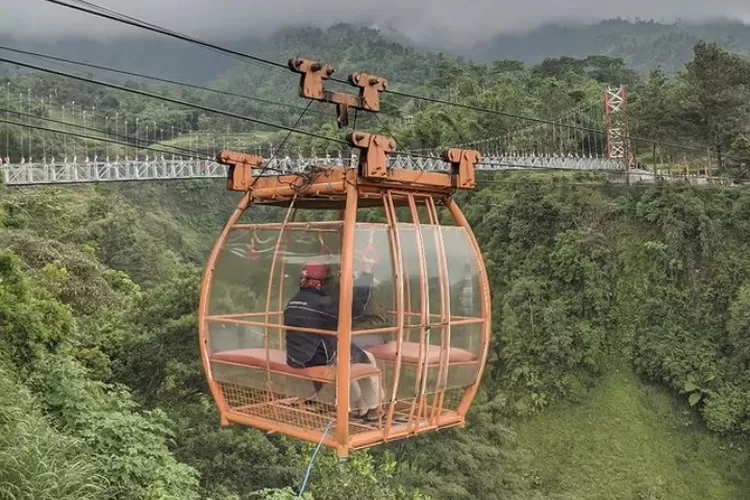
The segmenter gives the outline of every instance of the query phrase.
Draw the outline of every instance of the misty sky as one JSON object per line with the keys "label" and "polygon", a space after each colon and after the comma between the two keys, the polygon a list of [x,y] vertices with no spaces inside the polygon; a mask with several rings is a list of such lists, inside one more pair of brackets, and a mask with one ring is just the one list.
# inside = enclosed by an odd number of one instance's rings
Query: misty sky
{"label": "misty sky", "polygon": [[[585,0],[383,0],[376,2],[369,0],[88,0],[93,3],[185,33],[207,38],[245,37],[252,34],[265,35],[279,27],[302,24],[324,26],[340,20],[371,25],[390,25],[416,41],[442,42],[453,45],[468,45],[497,33],[529,29],[550,21],[569,21],[588,22],[615,17],[653,19],[670,22],[680,18],[688,21],[720,17],[728,17],[750,22],[750,0],[631,0],[627,1]],[[48,38],[71,34],[95,37],[118,36],[144,36],[142,31],[38,0],[0,0],[0,33],[23,37],[30,36]]]}

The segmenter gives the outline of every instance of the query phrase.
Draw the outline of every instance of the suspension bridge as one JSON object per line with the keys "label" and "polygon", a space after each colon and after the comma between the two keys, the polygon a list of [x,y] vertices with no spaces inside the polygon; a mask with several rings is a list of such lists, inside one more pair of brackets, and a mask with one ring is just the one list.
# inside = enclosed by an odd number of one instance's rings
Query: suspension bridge
{"label": "suspension bridge", "polygon": [[[0,165],[3,184],[13,186],[215,178],[226,178],[227,167],[214,161],[221,142],[224,149],[247,150],[246,144],[234,142],[235,136],[229,127],[223,137],[213,132],[195,133],[185,124],[165,129],[156,123],[135,123],[134,133],[124,147],[125,155],[111,157],[108,135],[118,139],[120,130],[128,131],[134,124],[119,123],[119,116],[97,115],[95,109],[76,108],[75,102],[54,105],[49,100],[33,98],[30,94],[12,94],[9,85],[6,97],[6,118],[16,118],[15,122],[6,119],[6,149]],[[586,103],[550,121],[509,131],[497,136],[458,145],[479,150],[483,153],[476,171],[537,170],[594,171],[627,174],[633,181],[652,182],[661,177],[673,177],[634,164],[622,132],[606,119],[625,110],[624,89],[607,89],[601,102]],[[283,151],[266,144],[248,151],[266,158],[266,175],[303,172],[315,167],[357,164],[357,154],[352,151]],[[448,170],[449,165],[441,160],[437,148],[401,152],[391,157],[391,167],[432,171]],[[11,155],[9,135],[12,126],[23,128],[15,158]],[[78,128],[97,132],[101,138],[76,139],[69,130]],[[53,130],[38,126],[42,133],[31,134],[31,127],[44,124],[45,120],[63,125]],[[710,181],[710,175],[680,175],[695,178],[693,182]],[[161,150],[162,154],[149,155],[144,149]],[[596,131],[603,124],[609,126],[604,133]],[[59,116],[61,120],[50,119],[45,116]],[[618,106],[609,106],[613,100]]]}

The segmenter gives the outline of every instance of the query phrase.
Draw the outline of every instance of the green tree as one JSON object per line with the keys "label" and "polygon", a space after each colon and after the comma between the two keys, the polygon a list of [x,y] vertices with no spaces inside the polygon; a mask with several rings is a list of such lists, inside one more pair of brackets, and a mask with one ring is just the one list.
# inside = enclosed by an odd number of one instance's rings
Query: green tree
{"label": "green tree", "polygon": [[733,139],[739,131],[744,129],[750,119],[750,112],[746,105],[750,98],[750,62],[738,55],[724,51],[717,44],[701,42],[694,47],[695,58],[686,67],[685,78],[689,85],[685,98],[685,108],[682,112],[682,118],[691,125],[688,130],[697,141],[709,143],[719,157],[719,164],[722,165],[722,156],[731,146]]}

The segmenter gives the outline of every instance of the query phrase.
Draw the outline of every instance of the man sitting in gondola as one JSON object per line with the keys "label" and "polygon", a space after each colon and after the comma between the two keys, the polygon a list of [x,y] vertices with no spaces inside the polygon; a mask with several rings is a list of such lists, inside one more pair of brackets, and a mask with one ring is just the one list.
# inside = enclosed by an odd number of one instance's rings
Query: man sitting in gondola
{"label": "man sitting in gondola", "polygon": [[[293,327],[338,331],[339,298],[328,295],[322,287],[330,275],[329,266],[319,261],[311,260],[302,267],[298,293],[291,298],[284,309],[284,325],[286,329],[286,342],[287,362],[291,367],[300,368],[336,364],[338,337],[296,331]],[[378,417],[377,410],[380,404],[380,390],[378,376],[351,382],[350,391],[352,406],[355,410],[353,417],[375,422]],[[374,261],[363,261],[362,270],[355,273],[352,307],[352,321],[364,316],[371,296],[373,281],[372,268]],[[351,363],[375,363],[375,359],[360,347],[351,344]],[[321,386],[316,383],[316,391]]]}

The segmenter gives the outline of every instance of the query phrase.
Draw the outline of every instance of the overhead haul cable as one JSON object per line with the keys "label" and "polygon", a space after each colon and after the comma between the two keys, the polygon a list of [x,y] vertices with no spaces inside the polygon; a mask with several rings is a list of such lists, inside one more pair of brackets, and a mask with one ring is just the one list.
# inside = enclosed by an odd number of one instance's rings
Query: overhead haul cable
{"label": "overhead haul cable", "polygon": [[145,22],[136,18],[118,13],[111,9],[104,8],[92,3],[79,1],[78,3],[91,6],[93,9],[70,4],[59,0],[43,0],[50,3],[80,11],[86,13],[150,31],[191,43],[197,44],[209,49],[214,50],[238,57],[265,64],[274,67],[288,69],[286,65],[262,58],[223,47],[207,42]]}
{"label": "overhead haul cable", "polygon": [[[292,104],[274,101],[237,93],[215,89],[160,77],[122,70],[113,68],[45,54],[27,51],[10,47],[0,46],[0,49],[12,52],[64,63],[126,75],[195,89],[248,100],[271,105],[286,107],[298,110],[304,110],[305,107]],[[312,112],[322,114],[324,112],[317,110],[311,110]]]}
{"label": "overhead haul cable", "polygon": [[225,116],[239,120],[246,121],[273,128],[328,141],[349,146],[345,140],[330,137],[317,133],[291,127],[241,115],[222,110],[169,97],[158,94],[111,83],[84,77],[39,66],[28,63],[0,57],[0,62],[2,62],[73,79],[84,82],[98,85],[171,103]]}
{"label": "overhead haul cable", "polygon": [[[227,48],[186,35],[172,31],[163,27],[144,21],[134,17],[125,15],[113,10],[99,6],[91,2],[80,0],[73,0],[77,3],[91,7],[91,8],[69,4],[60,0],[44,0],[44,1],[69,8],[89,14],[175,38],[234,56],[265,64],[274,68],[289,69],[288,65],[283,63]],[[601,129],[591,129],[567,125],[549,120],[535,118],[474,106],[392,90],[385,89],[384,92],[403,97],[435,103],[459,107],[472,110],[495,114],[512,118],[562,126],[600,133],[606,133]],[[339,83],[350,84],[347,80],[332,77],[328,79]]]}
{"label": "overhead haul cable", "polygon": [[[227,48],[167,29],[152,23],[147,22],[134,17],[125,15],[111,9],[105,8],[84,0],[71,0],[81,5],[74,5],[58,0],[43,0],[47,2],[136,27],[195,44],[236,57],[243,58],[253,62],[265,64],[271,69],[277,70],[281,68],[288,69],[288,65],[283,63]],[[402,97],[412,99],[479,112],[520,120],[528,121],[597,134],[606,135],[606,130],[563,123],[552,120],[531,117],[473,105],[413,94],[408,92],[386,89],[382,92]],[[629,135],[622,136],[635,142],[643,142],[668,148],[705,153],[707,147],[692,147],[666,143],[652,139],[638,137]],[[347,80],[331,77],[331,81],[348,84]]]}
{"label": "overhead haul cable", "polygon": [[[43,0],[50,3],[147,30],[201,46],[236,57],[267,65],[268,69],[272,69],[277,71],[281,68],[288,69],[288,65],[257,56],[230,49],[163,28],[157,25],[105,8],[84,0],[71,0],[80,5],[74,5],[58,0]],[[385,89],[384,92],[403,97],[438,104],[449,106],[521,120],[530,121],[559,127],[602,135],[606,134],[606,130],[569,124],[560,122],[510,113],[498,110],[413,94],[406,92]],[[695,147],[666,143],[654,139],[642,138],[624,134],[623,138],[678,150],[706,153],[709,146]],[[349,83],[344,80],[331,77],[330,80],[342,83]],[[740,159],[725,155],[724,158]]]}

